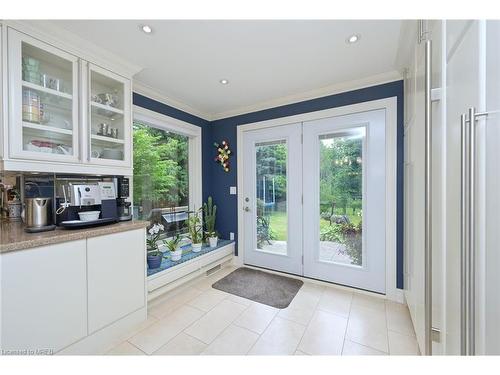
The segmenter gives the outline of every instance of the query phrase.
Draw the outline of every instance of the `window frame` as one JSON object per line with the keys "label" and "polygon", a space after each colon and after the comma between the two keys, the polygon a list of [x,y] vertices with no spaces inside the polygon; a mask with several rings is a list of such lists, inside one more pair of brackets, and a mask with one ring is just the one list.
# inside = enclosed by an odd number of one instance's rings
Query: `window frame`
{"label": "window frame", "polygon": [[[133,119],[132,126],[135,121],[144,123],[161,130],[172,132],[188,137],[188,158],[189,210],[199,209],[202,204],[202,131],[201,127],[174,118],[136,105],[133,105]],[[133,185],[131,191],[131,199],[133,203]]]}

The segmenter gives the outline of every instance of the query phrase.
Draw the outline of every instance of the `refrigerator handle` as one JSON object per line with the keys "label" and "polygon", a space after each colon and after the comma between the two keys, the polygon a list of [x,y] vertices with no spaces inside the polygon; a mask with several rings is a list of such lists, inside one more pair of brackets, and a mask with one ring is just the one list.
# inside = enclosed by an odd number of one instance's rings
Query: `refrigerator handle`
{"label": "refrigerator handle", "polygon": [[475,214],[475,162],[476,146],[475,135],[477,118],[487,116],[490,112],[476,112],[475,107],[470,107],[468,111],[468,117],[465,113],[461,115],[461,225],[460,253],[461,265],[461,286],[460,290],[461,305],[460,318],[461,342],[460,346],[462,355],[475,355],[475,326],[476,322],[475,315],[476,296],[475,279],[475,222],[474,218]]}
{"label": "refrigerator handle", "polygon": [[469,319],[468,314],[468,258],[469,250],[468,246],[469,208],[468,183],[469,179],[468,148],[468,122],[466,114],[461,114],[461,180],[460,225],[461,229],[460,238],[460,324],[460,345],[461,355],[467,355],[468,351],[468,323]]}
{"label": "refrigerator handle", "polygon": [[425,41],[425,237],[425,317],[424,321],[425,327],[425,355],[432,355],[432,171],[431,167],[432,159],[432,112],[431,83],[432,73],[431,69],[432,59],[432,43],[429,39]]}

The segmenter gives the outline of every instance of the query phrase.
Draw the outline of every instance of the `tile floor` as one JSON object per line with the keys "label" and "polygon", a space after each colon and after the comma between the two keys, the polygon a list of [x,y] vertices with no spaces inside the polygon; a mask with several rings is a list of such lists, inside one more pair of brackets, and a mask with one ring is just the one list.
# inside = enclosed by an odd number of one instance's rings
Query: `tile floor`
{"label": "tile floor", "polygon": [[235,269],[227,266],[211,276],[196,280],[150,303],[147,321],[125,336],[126,340],[110,350],[106,354],[137,355],[151,354],[160,355],[369,355],[418,355],[419,351],[407,306],[376,297],[331,286],[325,286],[306,281],[288,308],[281,310],[213,289],[212,284]]}

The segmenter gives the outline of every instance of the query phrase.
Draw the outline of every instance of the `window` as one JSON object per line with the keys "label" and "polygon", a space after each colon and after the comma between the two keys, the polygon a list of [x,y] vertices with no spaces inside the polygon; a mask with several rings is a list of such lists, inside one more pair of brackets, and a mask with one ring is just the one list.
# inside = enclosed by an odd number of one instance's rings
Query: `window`
{"label": "window", "polygon": [[201,132],[200,128],[142,109],[136,108],[133,126],[133,164],[134,168],[133,183],[133,195],[134,217],[140,219],[162,224],[165,228],[165,236],[169,236],[177,232],[183,231],[189,210],[201,207],[201,172],[201,154]]}

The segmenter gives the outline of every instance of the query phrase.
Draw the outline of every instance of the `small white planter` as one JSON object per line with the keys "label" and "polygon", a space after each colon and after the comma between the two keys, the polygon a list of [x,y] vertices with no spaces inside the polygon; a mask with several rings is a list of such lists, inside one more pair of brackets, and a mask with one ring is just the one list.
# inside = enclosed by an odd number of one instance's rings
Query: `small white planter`
{"label": "small white planter", "polygon": [[174,261],[179,261],[181,259],[182,255],[182,250],[181,248],[177,248],[176,251],[171,251],[171,260]]}
{"label": "small white planter", "polygon": [[212,247],[212,248],[217,246],[218,238],[219,237],[209,237],[209,246]]}
{"label": "small white planter", "polygon": [[196,253],[201,251],[202,247],[202,243],[192,243],[192,251]]}

